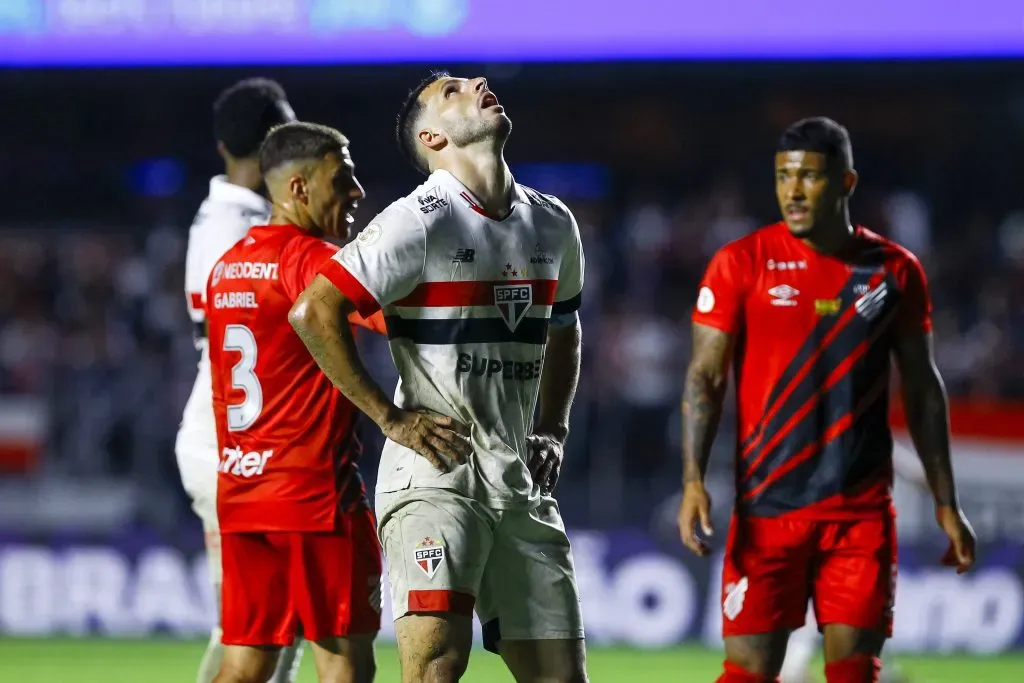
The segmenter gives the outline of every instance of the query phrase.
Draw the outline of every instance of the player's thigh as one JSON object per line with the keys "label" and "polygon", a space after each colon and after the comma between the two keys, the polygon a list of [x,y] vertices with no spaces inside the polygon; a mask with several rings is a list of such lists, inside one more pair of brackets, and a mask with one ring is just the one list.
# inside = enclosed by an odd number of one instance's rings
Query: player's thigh
{"label": "player's thigh", "polygon": [[226,645],[220,669],[213,683],[262,683],[269,680],[273,674],[276,667],[279,654],[279,648],[271,646]]}
{"label": "player's thigh", "polygon": [[894,521],[890,518],[828,523],[822,529],[817,570],[814,579],[814,603],[817,620],[826,636],[826,654],[830,651],[842,658],[842,653],[877,655],[885,638],[891,636],[896,577],[896,539]]}
{"label": "player's thigh", "polygon": [[466,670],[472,647],[472,616],[453,613],[410,613],[396,620],[395,631],[402,674],[402,683],[453,683],[461,679]]}
{"label": "player's thigh", "polygon": [[376,669],[373,643],[375,634],[358,634],[349,636],[324,638],[311,643],[311,648],[313,652],[319,683],[372,683]]}
{"label": "player's thigh", "polygon": [[521,640],[502,639],[498,646],[501,656],[518,683],[587,683],[586,652],[584,639],[581,637],[569,639]]}
{"label": "player's thigh", "polygon": [[358,635],[375,635],[380,629],[381,554],[375,531],[374,515],[368,509],[338,515],[335,531],[330,532],[290,534],[292,556],[289,579],[293,602],[305,638],[312,642],[330,638]]}
{"label": "player's thigh", "polygon": [[[583,666],[583,660],[575,655],[581,653],[584,633],[579,594],[570,545],[556,502],[545,497],[533,511],[504,511],[495,532],[493,548],[485,572],[477,609],[483,628],[484,646],[491,651],[514,652],[516,664],[531,653],[552,653],[551,663],[562,674],[566,665]],[[556,641],[562,644],[548,646],[529,644],[534,641]],[[511,641],[525,643],[507,650],[501,645]],[[581,668],[565,680],[577,680],[576,675],[583,675]]]}
{"label": "player's thigh", "polygon": [[251,533],[231,533],[222,535],[222,545],[224,576],[222,587],[222,642],[226,645],[250,646],[258,648],[266,646],[287,646],[293,642],[297,624],[292,603],[290,573],[290,548],[276,541],[273,534]]}
{"label": "player's thigh", "polygon": [[781,518],[749,518],[733,517],[726,542],[722,581],[723,634],[726,638],[789,632],[803,626],[811,593],[810,576],[814,550],[815,532],[814,522]]}
{"label": "player's thigh", "polygon": [[394,496],[378,495],[379,535],[386,559],[394,617],[399,619],[412,614],[454,614],[471,617],[477,599],[485,566],[492,547],[492,518],[489,512],[474,501],[452,492],[436,489],[417,489]]}

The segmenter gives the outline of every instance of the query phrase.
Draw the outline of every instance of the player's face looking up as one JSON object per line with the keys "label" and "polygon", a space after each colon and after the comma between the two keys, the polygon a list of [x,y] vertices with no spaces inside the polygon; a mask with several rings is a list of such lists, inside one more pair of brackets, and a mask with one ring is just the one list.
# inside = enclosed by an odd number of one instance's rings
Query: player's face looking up
{"label": "player's face looking up", "polygon": [[486,79],[482,77],[471,79],[444,77],[429,85],[419,97],[425,110],[419,122],[418,140],[432,150],[439,151],[449,144],[457,148],[463,148],[476,143],[492,140],[503,142],[511,131],[511,123],[495,96],[488,88]]}
{"label": "player's face looking up", "polygon": [[355,174],[355,167],[347,147],[343,147],[340,154],[328,153],[323,159],[306,167],[303,171],[292,175],[289,186],[294,200],[303,204],[311,222],[323,235],[344,240],[349,237],[349,229],[359,201],[366,196]]}
{"label": "player's face looking up", "polygon": [[834,165],[830,169],[825,155],[817,152],[788,151],[777,153],[775,159],[776,194],[783,217],[792,234],[799,236],[809,235],[821,219],[840,210],[840,205],[848,193],[844,191],[843,172]]}

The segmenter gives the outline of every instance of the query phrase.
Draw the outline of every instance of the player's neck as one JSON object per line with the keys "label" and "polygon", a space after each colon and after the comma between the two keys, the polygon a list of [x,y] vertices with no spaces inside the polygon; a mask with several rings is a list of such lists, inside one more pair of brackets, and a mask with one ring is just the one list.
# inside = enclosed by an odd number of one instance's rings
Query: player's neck
{"label": "player's neck", "polygon": [[487,212],[496,216],[505,216],[511,208],[511,190],[512,178],[511,173],[500,152],[496,154],[492,152],[486,153],[465,154],[453,157],[442,166],[466,187]]}
{"label": "player's neck", "polygon": [[263,179],[256,161],[249,159],[227,159],[225,165],[225,173],[228,183],[249,189],[249,190],[259,193],[263,187]]}
{"label": "player's neck", "polygon": [[835,254],[844,250],[850,243],[856,232],[850,220],[848,209],[844,208],[828,219],[816,225],[812,233],[801,239],[806,245],[823,254]]}

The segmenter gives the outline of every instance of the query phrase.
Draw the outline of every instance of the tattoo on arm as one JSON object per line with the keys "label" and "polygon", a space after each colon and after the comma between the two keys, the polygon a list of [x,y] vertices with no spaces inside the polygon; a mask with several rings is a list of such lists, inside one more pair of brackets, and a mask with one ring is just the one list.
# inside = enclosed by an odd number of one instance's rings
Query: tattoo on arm
{"label": "tattoo on arm", "polygon": [[393,403],[374,381],[366,370],[360,359],[348,318],[353,306],[335,287],[324,279],[318,278],[299,298],[289,314],[289,321],[325,375],[355,406],[378,424],[382,425],[396,409]]}
{"label": "tattoo on arm", "polygon": [[902,381],[902,392],[908,427],[916,450],[924,468],[930,489],[938,506],[954,506],[958,505],[955,480],[951,460],[948,402],[943,382],[933,360],[932,341],[930,334],[920,334],[900,340],[897,346],[896,358]]}
{"label": "tattoo on arm", "polygon": [[720,419],[728,380],[728,372],[733,350],[733,336],[709,326],[694,324],[693,329],[693,356],[686,375],[682,405],[683,425],[683,458],[684,484],[703,481]]}
{"label": "tattoo on arm", "polygon": [[558,328],[551,328],[548,335],[548,344],[540,384],[538,421],[535,429],[537,433],[549,434],[564,443],[569,431],[569,417],[580,374],[581,352],[581,327],[578,321],[574,325]]}

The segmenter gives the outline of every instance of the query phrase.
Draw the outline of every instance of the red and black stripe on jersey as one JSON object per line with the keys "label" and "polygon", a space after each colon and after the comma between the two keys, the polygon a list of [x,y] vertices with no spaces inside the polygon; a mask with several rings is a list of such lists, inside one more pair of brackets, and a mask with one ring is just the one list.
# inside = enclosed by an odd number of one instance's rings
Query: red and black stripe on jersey
{"label": "red and black stripe on jersey", "polygon": [[[888,395],[893,328],[891,323],[899,304],[899,289],[880,264],[876,270],[866,268],[853,272],[837,297],[840,302],[836,315],[822,317],[797,351],[771,391],[757,429],[740,444],[736,475],[739,509],[756,516],[775,516],[810,506],[889,475],[893,439],[888,424]],[[878,308],[865,312],[858,311],[858,302],[870,301],[873,293],[880,293]],[[757,339],[741,338],[739,344],[757,344]],[[857,293],[867,288],[867,295]],[[743,358],[742,348],[736,357]]]}

